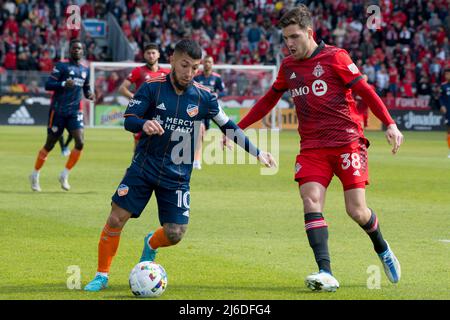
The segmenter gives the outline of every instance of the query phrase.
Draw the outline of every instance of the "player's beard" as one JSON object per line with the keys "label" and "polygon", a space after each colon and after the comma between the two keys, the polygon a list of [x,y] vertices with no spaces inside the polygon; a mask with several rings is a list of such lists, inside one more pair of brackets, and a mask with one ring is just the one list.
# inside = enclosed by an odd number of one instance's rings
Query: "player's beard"
{"label": "player's beard", "polygon": [[182,90],[180,91],[185,91],[187,88],[192,82],[191,80],[187,85],[182,85],[178,80],[175,70],[173,70],[172,73],[173,83],[177,89]]}
{"label": "player's beard", "polygon": [[156,61],[151,61],[148,60],[147,59],[146,64],[149,69],[152,69],[154,65],[155,65],[157,61],[155,60]]}

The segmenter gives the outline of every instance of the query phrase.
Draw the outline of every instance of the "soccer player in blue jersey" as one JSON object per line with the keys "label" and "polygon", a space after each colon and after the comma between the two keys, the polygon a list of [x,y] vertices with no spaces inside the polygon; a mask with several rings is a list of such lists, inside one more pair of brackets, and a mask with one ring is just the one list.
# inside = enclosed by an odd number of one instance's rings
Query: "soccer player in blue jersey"
{"label": "soccer player in blue jersey", "polygon": [[[212,71],[214,62],[213,56],[208,55],[203,58],[203,72],[201,72],[194,77],[195,81],[207,87],[212,91],[216,93],[219,97],[223,95],[225,90],[225,86],[219,73],[217,73]],[[202,146],[203,138],[210,126],[210,119],[204,119],[200,126],[200,130],[194,157],[193,168],[196,169],[201,169],[201,162]]]}
{"label": "soccer player in blue jersey", "polygon": [[59,181],[63,190],[69,191],[70,187],[68,182],[69,172],[78,161],[84,145],[83,114],[81,108],[82,93],[90,100],[94,100],[94,96],[89,84],[89,68],[80,63],[83,53],[83,48],[82,44],[79,40],[75,39],[70,42],[70,61],[57,63],[45,85],[46,90],[53,91],[53,95],[50,108],[47,130],[47,136],[45,144],[39,151],[35,164],[34,170],[30,176],[31,187],[33,191],[41,191],[39,180],[40,170],[44,164],[49,153],[54,147],[66,127],[75,141],[74,149],[71,152],[64,169],[59,176]]}
{"label": "soccer player in blue jersey", "polygon": [[186,231],[190,213],[190,182],[195,138],[194,132],[198,130],[199,122],[206,118],[211,119],[234,141],[268,167],[275,166],[275,161],[269,153],[259,151],[219,107],[216,94],[192,80],[200,65],[202,52],[200,47],[195,41],[184,39],[177,43],[170,61],[172,68],[170,74],[153,79],[141,86],[129,103],[125,115],[124,129],[133,132],[143,131],[130,166],[112,198],[112,209],[100,237],[98,248],[98,265],[96,277],[84,289],[88,291],[98,291],[107,287],[108,277],[112,260],[118,248],[121,231],[129,218],[138,218],[154,192],[156,197],[161,227],[144,237],[144,247],[140,261],[154,261],[157,249],[177,244],[183,237]]}
{"label": "soccer player in blue jersey", "polygon": [[450,159],[450,66],[446,68],[445,67],[444,72],[445,82],[442,83],[441,88],[440,103],[441,107],[440,111],[444,114],[446,118],[447,130],[447,142],[449,150],[448,158]]}

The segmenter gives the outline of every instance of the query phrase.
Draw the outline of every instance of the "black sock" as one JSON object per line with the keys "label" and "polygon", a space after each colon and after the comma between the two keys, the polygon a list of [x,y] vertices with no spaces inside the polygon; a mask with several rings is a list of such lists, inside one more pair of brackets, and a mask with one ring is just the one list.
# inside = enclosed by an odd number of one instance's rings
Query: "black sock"
{"label": "black sock", "polygon": [[375,251],[379,254],[382,253],[388,249],[387,244],[382,235],[380,229],[378,222],[378,219],[374,212],[369,208],[371,212],[371,216],[369,220],[365,225],[361,226],[366,232],[370,238],[374,246]]}
{"label": "black sock", "polygon": [[326,223],[321,213],[305,213],[305,227],[309,242],[310,245],[313,250],[319,269],[327,272],[331,274],[330,258],[328,248],[328,228]]}
{"label": "black sock", "polygon": [[61,150],[63,150],[64,146],[64,139],[63,135],[61,135],[58,140],[58,141],[60,145]]}
{"label": "black sock", "polygon": [[72,140],[73,138],[73,137],[69,132],[69,134],[65,143],[64,142],[64,147],[67,148]]}

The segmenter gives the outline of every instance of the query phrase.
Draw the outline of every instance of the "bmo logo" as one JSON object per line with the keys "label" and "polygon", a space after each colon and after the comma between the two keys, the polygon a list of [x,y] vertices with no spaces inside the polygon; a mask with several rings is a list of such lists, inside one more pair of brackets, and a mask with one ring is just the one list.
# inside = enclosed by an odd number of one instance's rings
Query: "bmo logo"
{"label": "bmo logo", "polygon": [[294,89],[291,90],[291,97],[294,98],[298,96],[306,95],[309,94],[310,91],[308,86],[304,86],[302,87],[301,87]]}
{"label": "bmo logo", "polygon": [[325,81],[321,80],[315,80],[312,84],[312,89],[313,93],[317,96],[321,96],[325,94],[327,91],[327,85]]}

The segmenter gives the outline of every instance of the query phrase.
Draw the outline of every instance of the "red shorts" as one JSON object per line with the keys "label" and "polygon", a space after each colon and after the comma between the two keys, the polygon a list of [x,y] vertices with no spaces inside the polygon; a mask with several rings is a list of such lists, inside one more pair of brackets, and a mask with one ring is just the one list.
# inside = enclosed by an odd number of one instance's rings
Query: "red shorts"
{"label": "red shorts", "polygon": [[362,141],[355,141],[342,147],[332,148],[322,148],[302,150],[296,159],[295,170],[295,179],[301,185],[308,182],[318,182],[327,188],[334,174],[340,179],[345,190],[356,188],[363,188],[369,183],[368,178],[368,157],[366,144]]}

